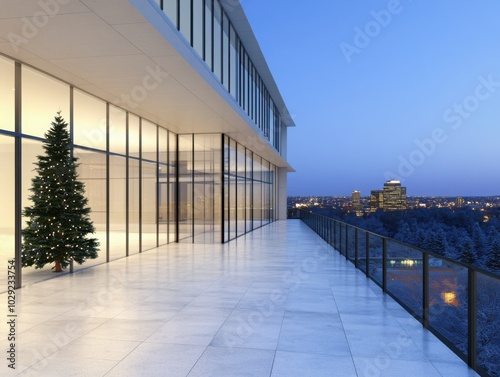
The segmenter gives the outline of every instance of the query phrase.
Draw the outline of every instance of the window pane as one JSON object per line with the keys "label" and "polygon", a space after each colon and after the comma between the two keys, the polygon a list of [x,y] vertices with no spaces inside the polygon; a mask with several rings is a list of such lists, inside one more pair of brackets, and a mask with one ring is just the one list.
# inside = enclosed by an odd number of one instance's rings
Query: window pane
{"label": "window pane", "polygon": [[157,222],[156,217],[157,210],[156,191],[157,188],[156,177],[157,164],[143,161],[142,166],[142,251],[157,247],[157,231],[156,226]]}
{"label": "window pane", "polygon": [[22,71],[22,132],[33,136],[44,137],[58,111],[61,111],[61,114],[68,124],[70,119],[69,108],[69,86],[53,78],[32,69],[23,66]]}
{"label": "window pane", "polygon": [[237,99],[237,86],[239,73],[238,70],[238,58],[237,53],[238,49],[236,32],[231,24],[230,31],[230,51],[229,80],[229,90],[233,98]]}
{"label": "window pane", "polygon": [[191,44],[191,1],[189,0],[181,0],[180,3],[180,23],[179,28],[181,32],[185,37],[187,41]]}
{"label": "window pane", "polygon": [[246,231],[248,232],[253,229],[253,223],[252,218],[253,215],[252,210],[253,194],[252,190],[253,168],[253,156],[251,150],[247,149],[246,154]]}
{"label": "window pane", "polygon": [[1,116],[0,121],[0,129],[11,131],[15,130],[15,82],[14,62],[0,56],[0,112]]}
{"label": "window pane", "polygon": [[236,142],[232,139],[230,140],[229,157],[229,214],[230,224],[229,222],[230,232],[229,236],[231,240],[236,237],[238,232],[237,225],[238,227],[237,218],[237,179],[236,175],[237,171],[236,156]]}
{"label": "window pane", "polygon": [[195,176],[194,189],[194,214],[195,228],[194,242],[201,242],[206,243],[221,242],[220,229],[220,218],[217,214],[220,210],[220,197],[221,193],[220,176],[220,157],[221,149],[220,147],[221,139],[220,135],[211,135],[195,134],[194,153],[195,158],[194,162]]}
{"label": "window pane", "polygon": [[102,150],[106,150],[106,103],[100,99],[78,90],[74,90],[74,144]]}
{"label": "window pane", "polygon": [[212,26],[213,22],[212,13],[212,4],[213,0],[205,0],[205,42],[204,59],[208,66],[212,69],[213,66],[212,61],[212,50],[213,46],[212,39],[213,41],[212,34]]}
{"label": "window pane", "polygon": [[126,153],[126,111],[120,108],[110,105],[109,108],[109,148],[110,152],[119,153],[125,155]]}
{"label": "window pane", "polygon": [[168,242],[176,242],[177,222],[176,214],[177,198],[177,180],[176,176],[177,170],[177,160],[176,156],[177,150],[177,135],[169,131],[169,172],[168,209],[168,231],[169,237]]}
{"label": "window pane", "polygon": [[112,155],[108,158],[110,159],[109,196],[109,217],[110,221],[109,238],[110,248],[109,252],[110,256],[110,260],[121,258],[126,256],[126,174],[126,158]]}
{"label": "window pane", "polygon": [[177,21],[177,1],[179,0],[164,0],[163,10],[167,15],[174,25],[178,28]]}
{"label": "window pane", "polygon": [[[32,194],[30,190],[31,186],[31,182],[37,173],[35,171],[36,166],[34,164],[37,160],[37,155],[43,155],[42,142],[28,139],[22,139],[22,149],[23,153],[22,160],[22,208],[32,205],[32,201],[29,199]],[[51,265],[47,265],[42,269],[36,269],[33,267],[23,268],[23,284],[28,284],[43,280],[52,275]],[[26,226],[26,219],[24,216],[22,227]],[[13,185],[13,181],[11,181],[10,185]]]}
{"label": "window pane", "polygon": [[200,57],[203,57],[203,0],[193,0],[193,37],[192,35],[194,49],[196,50]]}
{"label": "window pane", "polygon": [[78,168],[79,179],[85,184],[85,194],[88,199],[88,205],[91,209],[90,217],[94,224],[96,231],[94,237],[98,239],[100,243],[98,255],[98,258],[88,260],[82,265],[75,264],[75,269],[85,268],[89,266],[106,262],[106,154],[79,149],[75,149],[75,156],[80,164]]}
{"label": "window pane", "polygon": [[193,165],[192,154],[192,135],[178,135],[179,145],[179,160],[178,164],[179,174],[178,194],[179,208],[179,217],[178,221],[179,231],[179,241],[192,242],[192,222],[193,218],[192,211],[193,207],[192,196],[193,191],[192,182]]}
{"label": "window pane", "polygon": [[140,252],[140,161],[136,159],[130,158],[129,161],[129,180],[128,184],[129,190],[129,255],[135,254]]}
{"label": "window pane", "polygon": [[129,156],[139,158],[140,156],[140,132],[139,117],[129,113],[128,135],[129,151]]}
{"label": "window pane", "polygon": [[245,217],[246,215],[245,211],[246,201],[246,176],[245,172],[246,168],[246,163],[245,148],[241,145],[237,143],[237,157],[236,155],[237,163],[237,213],[238,235],[243,235],[246,231]]}
{"label": "window pane", "polygon": [[[14,154],[14,138],[5,136],[0,136],[0,158],[2,162],[2,167],[0,170],[0,206],[2,209],[2,216],[0,216],[0,267],[3,271],[7,271],[8,261],[15,257],[15,204],[15,194],[14,179],[15,175]],[[7,292],[7,277],[0,284],[0,292]]]}
{"label": "window pane", "polygon": [[159,184],[158,193],[159,197],[158,210],[159,232],[159,245],[163,245],[168,243],[168,170],[168,131],[163,128],[159,128],[159,167],[158,171],[159,177]]}
{"label": "window pane", "polygon": [[222,77],[221,67],[222,69],[221,62],[221,53],[222,49],[221,42],[221,36],[222,30],[221,26],[222,18],[221,8],[219,2],[215,0],[214,5],[214,23],[213,28],[214,32],[213,39],[213,52],[214,56],[213,71],[220,81]]}
{"label": "window pane", "polygon": [[229,21],[225,13],[223,15],[223,21],[222,44],[222,64],[223,76],[222,78],[223,84],[229,92]]}
{"label": "window pane", "polygon": [[157,125],[143,119],[142,122],[142,195],[142,251],[156,247],[157,243],[156,237],[157,233],[156,225],[157,223],[157,173]]}

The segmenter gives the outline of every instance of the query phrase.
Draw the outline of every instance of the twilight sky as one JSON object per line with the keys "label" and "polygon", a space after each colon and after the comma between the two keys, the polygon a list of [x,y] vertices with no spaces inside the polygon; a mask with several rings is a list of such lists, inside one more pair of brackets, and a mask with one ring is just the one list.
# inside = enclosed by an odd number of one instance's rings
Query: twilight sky
{"label": "twilight sky", "polygon": [[364,197],[373,189],[380,189],[388,178],[401,178],[410,196],[421,195],[500,195],[500,21],[500,3],[496,0],[471,1],[459,0],[390,0],[378,1],[316,0],[312,1],[284,0],[242,0],[242,4],[280,89],[298,127],[289,129],[288,160],[298,172],[289,174],[289,195],[347,195],[358,189]]}

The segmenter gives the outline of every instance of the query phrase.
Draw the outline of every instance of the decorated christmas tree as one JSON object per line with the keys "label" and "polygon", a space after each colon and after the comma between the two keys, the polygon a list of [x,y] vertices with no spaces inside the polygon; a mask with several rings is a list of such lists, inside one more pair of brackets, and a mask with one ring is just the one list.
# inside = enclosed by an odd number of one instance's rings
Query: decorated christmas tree
{"label": "decorated christmas tree", "polygon": [[22,267],[33,266],[40,268],[47,264],[55,263],[54,272],[60,272],[69,265],[71,260],[81,264],[88,258],[92,259],[96,258],[99,244],[97,239],[87,237],[96,231],[89,217],[90,209],[87,205],[88,201],[84,195],[84,184],[78,180],[77,170],[77,159],[72,156],[68,126],[59,112],[55,118],[50,129],[45,135],[46,139],[43,146],[46,155],[37,156],[36,169],[36,176],[32,179],[31,196],[32,205],[24,209],[23,215],[27,217],[27,226],[21,231],[24,241],[22,247]]}

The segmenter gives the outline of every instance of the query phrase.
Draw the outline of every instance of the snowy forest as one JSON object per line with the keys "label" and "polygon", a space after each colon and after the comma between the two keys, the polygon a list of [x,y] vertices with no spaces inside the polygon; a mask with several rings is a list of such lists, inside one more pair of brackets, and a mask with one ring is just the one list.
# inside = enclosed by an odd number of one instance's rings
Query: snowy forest
{"label": "snowy forest", "polygon": [[494,212],[490,214],[490,220],[485,222],[484,213],[465,207],[460,209],[436,208],[387,212],[379,211],[364,217],[357,217],[352,213],[343,213],[325,208],[310,208],[313,212],[328,216],[373,232],[450,258],[500,275],[500,213]]}

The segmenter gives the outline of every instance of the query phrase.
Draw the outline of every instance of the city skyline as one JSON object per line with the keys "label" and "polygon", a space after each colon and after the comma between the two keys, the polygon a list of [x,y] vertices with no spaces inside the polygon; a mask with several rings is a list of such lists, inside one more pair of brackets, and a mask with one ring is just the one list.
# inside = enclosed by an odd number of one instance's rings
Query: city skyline
{"label": "city skyline", "polygon": [[401,179],[410,196],[487,196],[500,194],[500,178],[495,172],[495,163],[500,160],[498,122],[500,118],[500,108],[496,105],[500,99],[500,42],[497,37],[500,33],[500,26],[496,20],[500,4],[491,0],[476,4],[461,2],[434,3],[403,1],[376,1],[365,3],[318,1],[313,4],[255,0],[242,3],[297,126],[289,130],[289,162],[298,172],[289,175],[289,195],[349,195],[354,189],[366,193],[389,179]]}

